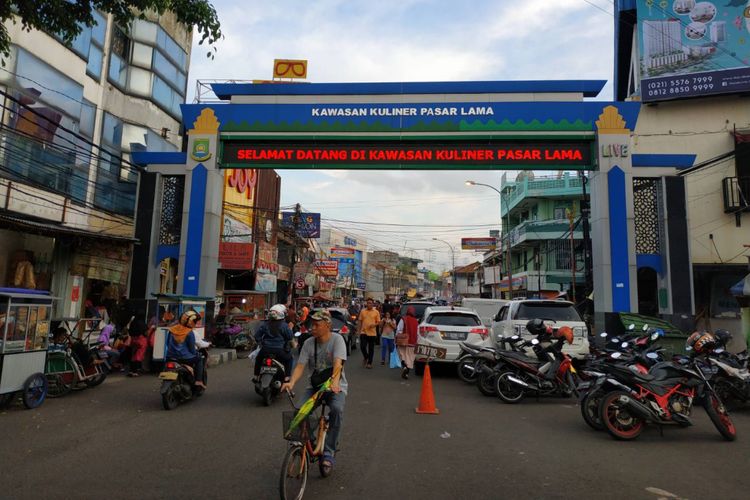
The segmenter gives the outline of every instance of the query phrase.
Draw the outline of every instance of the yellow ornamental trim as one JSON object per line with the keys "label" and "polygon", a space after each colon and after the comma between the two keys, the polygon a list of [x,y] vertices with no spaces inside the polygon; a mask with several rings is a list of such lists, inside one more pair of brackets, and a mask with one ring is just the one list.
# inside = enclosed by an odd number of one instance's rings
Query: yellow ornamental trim
{"label": "yellow ornamental trim", "polygon": [[619,113],[618,110],[615,106],[610,105],[605,107],[602,113],[596,123],[599,134],[627,134],[631,131],[626,126],[626,122]]}
{"label": "yellow ornamental trim", "polygon": [[211,108],[204,108],[196,120],[193,125],[193,129],[189,130],[188,134],[214,134],[218,133],[220,123],[219,122]]}

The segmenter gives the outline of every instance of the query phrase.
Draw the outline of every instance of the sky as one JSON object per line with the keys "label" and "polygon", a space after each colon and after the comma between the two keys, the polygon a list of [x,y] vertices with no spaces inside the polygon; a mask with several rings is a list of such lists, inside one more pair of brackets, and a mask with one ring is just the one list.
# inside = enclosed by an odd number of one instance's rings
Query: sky
{"label": "sky", "polygon": [[[464,2],[436,0],[278,0],[274,2],[250,0],[213,0],[225,38],[218,43],[215,59],[206,59],[207,49],[194,43],[190,66],[189,100],[193,98],[196,79],[271,79],[274,58],[308,59],[308,82],[365,82],[602,79],[609,81],[599,98],[612,99],[613,37],[612,0],[468,0]],[[439,271],[450,268],[453,258],[457,266],[482,259],[482,255],[459,250],[461,236],[488,236],[489,229],[500,229],[499,195],[482,186],[468,187],[463,183],[469,179],[499,187],[504,173],[513,181],[517,171],[431,171],[426,172],[321,170],[313,171],[279,171],[282,178],[282,208],[299,202],[306,211],[321,212],[324,227],[342,229],[356,238],[367,239],[372,250],[388,249],[423,260],[426,267]]]}

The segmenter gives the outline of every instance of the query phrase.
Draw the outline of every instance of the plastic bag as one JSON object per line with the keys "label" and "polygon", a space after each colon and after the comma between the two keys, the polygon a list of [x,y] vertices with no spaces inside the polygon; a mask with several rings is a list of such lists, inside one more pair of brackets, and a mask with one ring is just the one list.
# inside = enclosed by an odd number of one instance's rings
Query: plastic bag
{"label": "plastic bag", "polygon": [[394,348],[390,356],[390,362],[389,364],[390,368],[401,368],[401,362],[397,349]]}
{"label": "plastic bag", "polygon": [[257,347],[252,351],[248,357],[248,359],[253,363],[260,351],[260,346]]}

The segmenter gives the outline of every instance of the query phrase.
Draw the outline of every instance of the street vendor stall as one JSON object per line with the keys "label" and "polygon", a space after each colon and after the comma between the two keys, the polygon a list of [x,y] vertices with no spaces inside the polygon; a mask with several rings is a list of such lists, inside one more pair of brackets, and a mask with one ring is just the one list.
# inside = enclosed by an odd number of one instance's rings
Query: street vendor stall
{"label": "street vendor stall", "polygon": [[170,327],[178,323],[180,317],[185,311],[194,310],[201,318],[193,330],[196,338],[204,339],[206,324],[213,320],[214,297],[204,297],[164,294],[155,295],[157,302],[157,325],[154,335],[153,357],[154,361],[164,361],[167,335]]}
{"label": "street vendor stall", "polygon": [[0,406],[9,403],[17,392],[21,392],[24,405],[30,409],[40,406],[47,395],[47,382],[44,374],[50,328],[50,319],[54,298],[47,292],[33,292],[23,289],[0,288]]}

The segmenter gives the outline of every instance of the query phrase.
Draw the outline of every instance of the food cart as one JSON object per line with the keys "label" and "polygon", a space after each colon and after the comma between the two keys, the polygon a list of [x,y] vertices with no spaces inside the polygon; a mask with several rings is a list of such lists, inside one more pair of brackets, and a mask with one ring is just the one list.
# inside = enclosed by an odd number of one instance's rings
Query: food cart
{"label": "food cart", "polygon": [[167,335],[170,327],[176,324],[183,313],[193,309],[201,318],[193,330],[196,337],[201,339],[205,338],[205,331],[206,323],[213,320],[214,297],[205,297],[165,294],[155,295],[157,302],[157,327],[154,335],[153,360],[158,361],[163,361],[165,356]]}
{"label": "food cart", "polygon": [[54,298],[46,292],[38,292],[22,289],[0,288],[0,406],[9,403],[17,392],[21,392],[24,405],[31,410],[42,404],[47,394],[47,381],[44,375],[50,329],[50,320]]}

